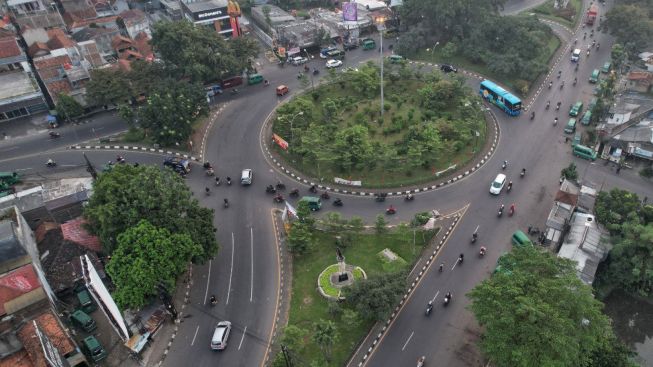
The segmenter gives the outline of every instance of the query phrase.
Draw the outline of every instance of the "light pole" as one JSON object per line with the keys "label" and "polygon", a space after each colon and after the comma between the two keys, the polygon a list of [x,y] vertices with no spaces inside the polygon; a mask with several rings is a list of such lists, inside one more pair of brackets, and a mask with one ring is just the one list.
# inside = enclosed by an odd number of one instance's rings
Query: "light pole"
{"label": "light pole", "polygon": [[292,117],[290,121],[291,135],[291,144],[292,144],[294,140],[293,125],[294,120],[297,116],[301,116],[305,113],[302,111],[300,111]]}
{"label": "light pole", "polygon": [[439,45],[439,41],[437,41],[434,45],[432,49],[427,48],[426,51],[429,52],[429,50],[432,54],[432,58],[434,56],[434,52],[436,47]]}
{"label": "light pole", "polygon": [[383,80],[383,74],[384,70],[383,59],[383,30],[385,30],[384,23],[386,18],[381,16],[375,18],[375,22],[379,31],[380,37],[380,81],[381,103],[381,116],[383,119],[384,109],[384,101]]}

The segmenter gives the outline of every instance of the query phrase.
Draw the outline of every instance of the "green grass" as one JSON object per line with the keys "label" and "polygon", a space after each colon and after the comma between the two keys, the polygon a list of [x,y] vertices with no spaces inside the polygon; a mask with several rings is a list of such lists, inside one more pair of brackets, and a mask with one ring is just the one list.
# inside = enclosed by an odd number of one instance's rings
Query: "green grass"
{"label": "green grass", "polygon": [[[475,124],[470,124],[469,129],[479,132],[479,137],[471,137],[470,142],[462,145],[459,151],[449,147],[455,142],[443,142],[442,153],[431,157],[427,167],[407,168],[406,162],[399,163],[397,169],[391,171],[380,165],[360,171],[342,172],[332,163],[324,162],[317,164],[311,160],[304,160],[299,156],[273,145],[273,149],[288,164],[309,177],[322,178],[327,182],[333,182],[333,177],[362,181],[363,186],[367,188],[382,188],[408,186],[431,182],[436,179],[435,172],[440,172],[453,165],[461,167],[474,158],[478,151],[483,147],[487,134],[487,126],[483,121]],[[337,83],[320,87],[320,97],[315,101],[309,94],[305,97],[315,106],[314,113],[318,119],[322,118],[322,102],[329,98],[344,98],[361,101],[343,109],[340,116],[343,121],[339,126],[344,127],[352,124],[357,114],[363,114],[370,133],[370,141],[392,146],[401,141],[408,130],[408,126],[422,121],[425,113],[419,105],[419,99],[415,93],[406,93],[407,90],[415,91],[425,84],[418,80],[403,80],[393,83],[386,80],[384,104],[391,106],[381,121],[378,113],[370,118],[370,111],[380,111],[380,97],[370,99],[360,96],[351,88],[343,88]],[[385,130],[393,126],[392,116],[400,117],[407,121],[411,110],[413,111],[412,122],[407,122],[405,126],[397,132],[384,134]],[[456,105],[437,113],[445,119],[449,117],[455,122],[460,113],[460,107]],[[405,155],[401,155],[400,160],[406,160]],[[289,135],[276,131],[281,135]],[[476,108],[473,104],[470,108]]]}
{"label": "green grass", "polygon": [[338,297],[340,292],[339,289],[331,285],[330,278],[331,274],[337,272],[339,268],[337,264],[333,264],[326,269],[320,278],[319,281],[320,286],[325,293],[333,297]]}
{"label": "green grass", "polygon": [[[312,360],[324,358],[320,348],[312,341],[313,323],[320,319],[330,320],[336,323],[337,330],[339,337],[338,342],[334,345],[331,362],[326,366],[335,367],[342,367],[360,341],[367,333],[374,323],[370,321],[362,321],[354,325],[344,325],[340,316],[333,317],[328,311],[328,301],[320,295],[316,287],[317,277],[327,267],[336,263],[335,241],[333,235],[322,232],[318,232],[311,251],[304,255],[296,257],[293,261],[293,274],[291,306],[289,320],[289,324],[295,325],[308,331],[305,346],[298,354],[298,360],[295,365],[308,366]],[[403,234],[391,233],[380,236],[375,234],[361,235],[355,238],[352,245],[342,250],[347,264],[361,267],[369,276],[385,272],[385,265],[376,254],[387,247],[407,262],[404,266],[412,265],[424,246],[435,232],[416,232],[416,245],[412,246],[413,232],[408,232]],[[360,278],[363,274],[358,270],[354,270],[354,278]]]}
{"label": "green grass", "polygon": [[548,19],[566,26],[573,29],[584,16],[584,12],[581,10],[582,4],[581,0],[571,0],[569,3],[570,7],[562,11],[554,9],[554,0],[550,0],[532,9],[527,10],[523,13],[536,13],[541,18]]}

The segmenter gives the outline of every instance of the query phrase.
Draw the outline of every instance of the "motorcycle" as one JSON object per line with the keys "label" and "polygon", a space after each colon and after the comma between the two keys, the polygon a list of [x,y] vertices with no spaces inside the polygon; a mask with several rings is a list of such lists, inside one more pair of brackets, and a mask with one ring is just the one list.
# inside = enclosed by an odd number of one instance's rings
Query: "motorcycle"
{"label": "motorcycle", "polygon": [[221,182],[220,177],[216,177],[215,180],[215,184],[216,186],[220,186]]}
{"label": "motorcycle", "polygon": [[512,181],[510,181],[507,186],[507,192],[510,192],[512,188]]}
{"label": "motorcycle", "polygon": [[214,176],[215,173],[213,168],[207,168],[205,171],[206,175],[209,176]]}
{"label": "motorcycle", "polygon": [[46,164],[47,167],[56,167],[57,163],[51,159],[47,161]]}
{"label": "motorcycle", "polygon": [[387,195],[386,193],[377,193],[379,194],[375,194],[375,201],[380,202],[384,202]]}
{"label": "motorcycle", "polygon": [[499,209],[498,212],[498,217],[501,217],[503,213],[504,209],[504,205],[502,204]]}
{"label": "motorcycle", "polygon": [[507,168],[508,162],[506,161],[505,160],[502,164],[502,169],[505,170]]}
{"label": "motorcycle", "polygon": [[339,198],[338,198],[334,200],[333,205],[336,206],[343,206],[343,203],[341,199]]}
{"label": "motorcycle", "polygon": [[205,191],[206,196],[210,196],[211,192],[209,188],[207,187],[206,186]]}
{"label": "motorcycle", "polygon": [[325,191],[321,194],[321,198],[325,200],[331,199],[330,198],[330,196],[327,191]]}
{"label": "motorcycle", "polygon": [[472,235],[471,243],[475,243],[477,239],[478,235],[477,232],[474,232]]}
{"label": "motorcycle", "polygon": [[309,189],[310,192],[313,193],[317,193],[317,187],[316,185],[312,185]]}
{"label": "motorcycle", "polygon": [[509,211],[509,216],[513,216],[513,215],[515,212],[515,206],[516,205],[512,204]]}
{"label": "motorcycle", "polygon": [[430,301],[429,302],[426,309],[425,315],[428,316],[429,316],[433,308],[433,303],[434,302]]}
{"label": "motorcycle", "polygon": [[60,137],[60,133],[51,131],[50,133],[49,131],[49,136],[51,139],[55,139]]}
{"label": "motorcycle", "polygon": [[230,186],[232,182],[231,181],[230,177],[228,177],[226,178],[227,182],[227,186],[228,184]]}
{"label": "motorcycle", "polygon": [[264,80],[264,86],[269,86],[270,84],[268,80],[266,80],[268,79]]}
{"label": "motorcycle", "polygon": [[556,106],[556,111],[558,111],[560,109],[561,103],[562,102],[558,102]]}
{"label": "motorcycle", "polygon": [[392,206],[390,206],[390,207],[386,209],[386,214],[391,215],[392,215],[396,213],[396,209]]}
{"label": "motorcycle", "polygon": [[318,75],[319,74],[319,70],[318,69],[314,69],[313,71],[313,75]]}
{"label": "motorcycle", "polygon": [[275,203],[280,203],[284,201],[284,197],[281,194],[277,194],[273,199]]}
{"label": "motorcycle", "polygon": [[417,367],[424,367],[425,357],[426,356],[424,356],[420,357],[417,361]]}
{"label": "motorcycle", "polygon": [[410,201],[414,200],[414,195],[410,194],[412,193],[407,193],[409,194],[406,194],[405,199],[405,201]]}
{"label": "motorcycle", "polygon": [[523,178],[524,177],[526,173],[526,169],[524,167],[521,171],[520,176],[521,177]]}
{"label": "motorcycle", "polygon": [[276,193],[276,189],[272,185],[268,185],[266,188],[266,193]]}
{"label": "motorcycle", "polygon": [[228,208],[229,206],[228,198],[227,200],[225,197],[224,202],[224,208]]}
{"label": "motorcycle", "polygon": [[551,89],[553,84],[552,80],[549,84],[548,88]]}
{"label": "motorcycle", "polygon": [[231,94],[234,95],[238,94],[239,93],[238,89],[235,88],[231,90]]}
{"label": "motorcycle", "polygon": [[485,247],[481,247],[479,251],[479,257],[483,257],[486,253],[486,249]]}
{"label": "motorcycle", "polygon": [[452,298],[451,294],[449,293],[448,292],[446,296],[445,294],[444,301],[444,306],[446,307],[450,302]]}
{"label": "motorcycle", "polygon": [[289,192],[289,195],[293,197],[297,197],[299,194],[299,190],[295,188],[293,189]]}
{"label": "motorcycle", "polygon": [[286,187],[283,183],[279,181],[276,185],[276,189],[279,190],[285,190]]}
{"label": "motorcycle", "polygon": [[210,298],[210,304],[211,306],[215,306],[217,303],[217,299],[213,294]]}
{"label": "motorcycle", "polygon": [[557,117],[555,118],[554,119],[553,125],[556,126],[558,121],[558,118]]}
{"label": "motorcycle", "polygon": [[118,155],[116,158],[116,162],[120,164],[124,164],[126,163],[126,159],[122,156]]}
{"label": "motorcycle", "polygon": [[534,119],[535,115],[534,111],[533,113],[532,111],[530,118],[532,121]]}
{"label": "motorcycle", "polygon": [[550,101],[547,101],[547,103],[545,108],[547,111],[550,107]]}
{"label": "motorcycle", "polygon": [[560,85],[560,90],[562,90],[564,86],[564,81],[562,81]]}

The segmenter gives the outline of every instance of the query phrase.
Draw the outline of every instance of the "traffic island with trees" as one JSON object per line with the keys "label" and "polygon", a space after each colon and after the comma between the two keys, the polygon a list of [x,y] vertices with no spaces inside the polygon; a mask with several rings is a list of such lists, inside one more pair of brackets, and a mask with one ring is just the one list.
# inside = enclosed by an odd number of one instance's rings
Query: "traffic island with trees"
{"label": "traffic island with trees", "polygon": [[[318,221],[312,217],[305,202],[300,202],[297,211],[297,219],[293,222],[287,239],[288,247],[293,255],[292,264],[293,273],[291,298],[288,324],[284,329],[280,342],[282,350],[277,354],[271,366],[286,367],[286,357],[293,366],[337,367],[345,365],[352,352],[377,320],[385,321],[398,302],[406,288],[406,277],[409,270],[438,230],[423,230],[420,226],[429,215],[422,213],[411,225],[402,224],[391,230],[380,221],[372,228],[366,229],[361,217],[353,217],[348,220],[343,218],[336,212],[328,213]],[[346,263],[359,266],[366,271],[367,279],[361,279],[354,273],[356,280],[353,284],[341,289],[344,300],[339,302],[325,298],[317,289],[316,280],[319,274],[336,260],[337,247],[346,258]]]}
{"label": "traffic island with trees", "polygon": [[476,0],[458,1],[436,0],[404,0],[400,12],[402,24],[409,24],[407,32],[401,34],[395,47],[399,54],[407,57],[441,63],[452,63],[469,70],[473,70],[491,79],[498,80],[522,95],[528,94],[532,83],[543,73],[548,70],[548,63],[561,44],[548,25],[541,23],[536,16],[500,16],[499,11],[506,0]]}
{"label": "traffic island with trees", "polygon": [[349,69],[342,73],[331,72],[328,82],[278,108],[271,131],[289,143],[287,151],[276,145],[274,150],[288,165],[305,175],[318,178],[323,182],[333,184],[336,178],[360,182],[363,187],[399,187],[432,181],[461,167],[474,158],[484,146],[487,130],[487,126],[480,99],[466,86],[463,77],[447,76],[437,71],[427,74],[412,70],[403,62],[395,64],[387,63],[385,74],[383,114],[381,114],[379,67],[370,62],[356,70]]}

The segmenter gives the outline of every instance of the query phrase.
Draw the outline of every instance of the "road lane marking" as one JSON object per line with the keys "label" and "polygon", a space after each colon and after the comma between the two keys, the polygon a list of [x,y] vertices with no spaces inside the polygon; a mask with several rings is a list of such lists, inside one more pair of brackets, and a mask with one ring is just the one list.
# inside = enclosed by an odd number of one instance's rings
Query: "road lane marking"
{"label": "road lane marking", "polygon": [[241,340],[238,347],[238,350],[240,350],[244,340],[244,338],[246,334],[247,326],[246,326],[243,331],[243,336],[242,334]]}
{"label": "road lane marking", "polygon": [[231,262],[230,273],[227,294],[226,301],[227,306],[229,302],[229,295],[230,297],[232,279],[233,271],[234,254],[235,250],[235,244],[234,235],[233,231],[231,235],[232,239],[232,245]]}
{"label": "road lane marking", "polygon": [[206,305],[207,298],[208,296],[210,281],[210,277],[212,264],[212,260],[209,260],[209,265],[207,277],[207,282],[206,286],[204,299],[203,304]]}
{"label": "road lane marking", "polygon": [[197,336],[199,329],[199,325],[198,325],[195,332],[192,340],[190,345],[193,346]]}
{"label": "road lane marking", "polygon": [[275,335],[275,331],[279,310],[279,301],[282,295],[281,273],[280,275],[282,267],[280,249],[280,242],[278,230],[274,216],[275,208],[270,211],[272,222],[273,232],[275,237],[275,241],[276,263],[277,269],[276,273],[277,289],[277,297],[275,301],[275,306],[274,315],[268,338],[267,345],[264,356],[259,366],[262,367],[266,366],[270,351],[270,347],[272,344],[273,336]]}
{"label": "road lane marking", "polygon": [[435,302],[435,300],[439,294],[439,289],[435,294],[434,296],[431,300],[431,302]]}
{"label": "road lane marking", "polygon": [[402,351],[404,351],[406,347],[412,338],[414,334],[414,331],[413,331],[408,338],[405,343],[403,347],[402,346]]}
{"label": "road lane marking", "polygon": [[254,273],[254,261],[253,234],[253,227],[250,227],[250,233],[251,261],[251,277],[250,298],[250,302],[252,302],[253,298],[253,293]]}

